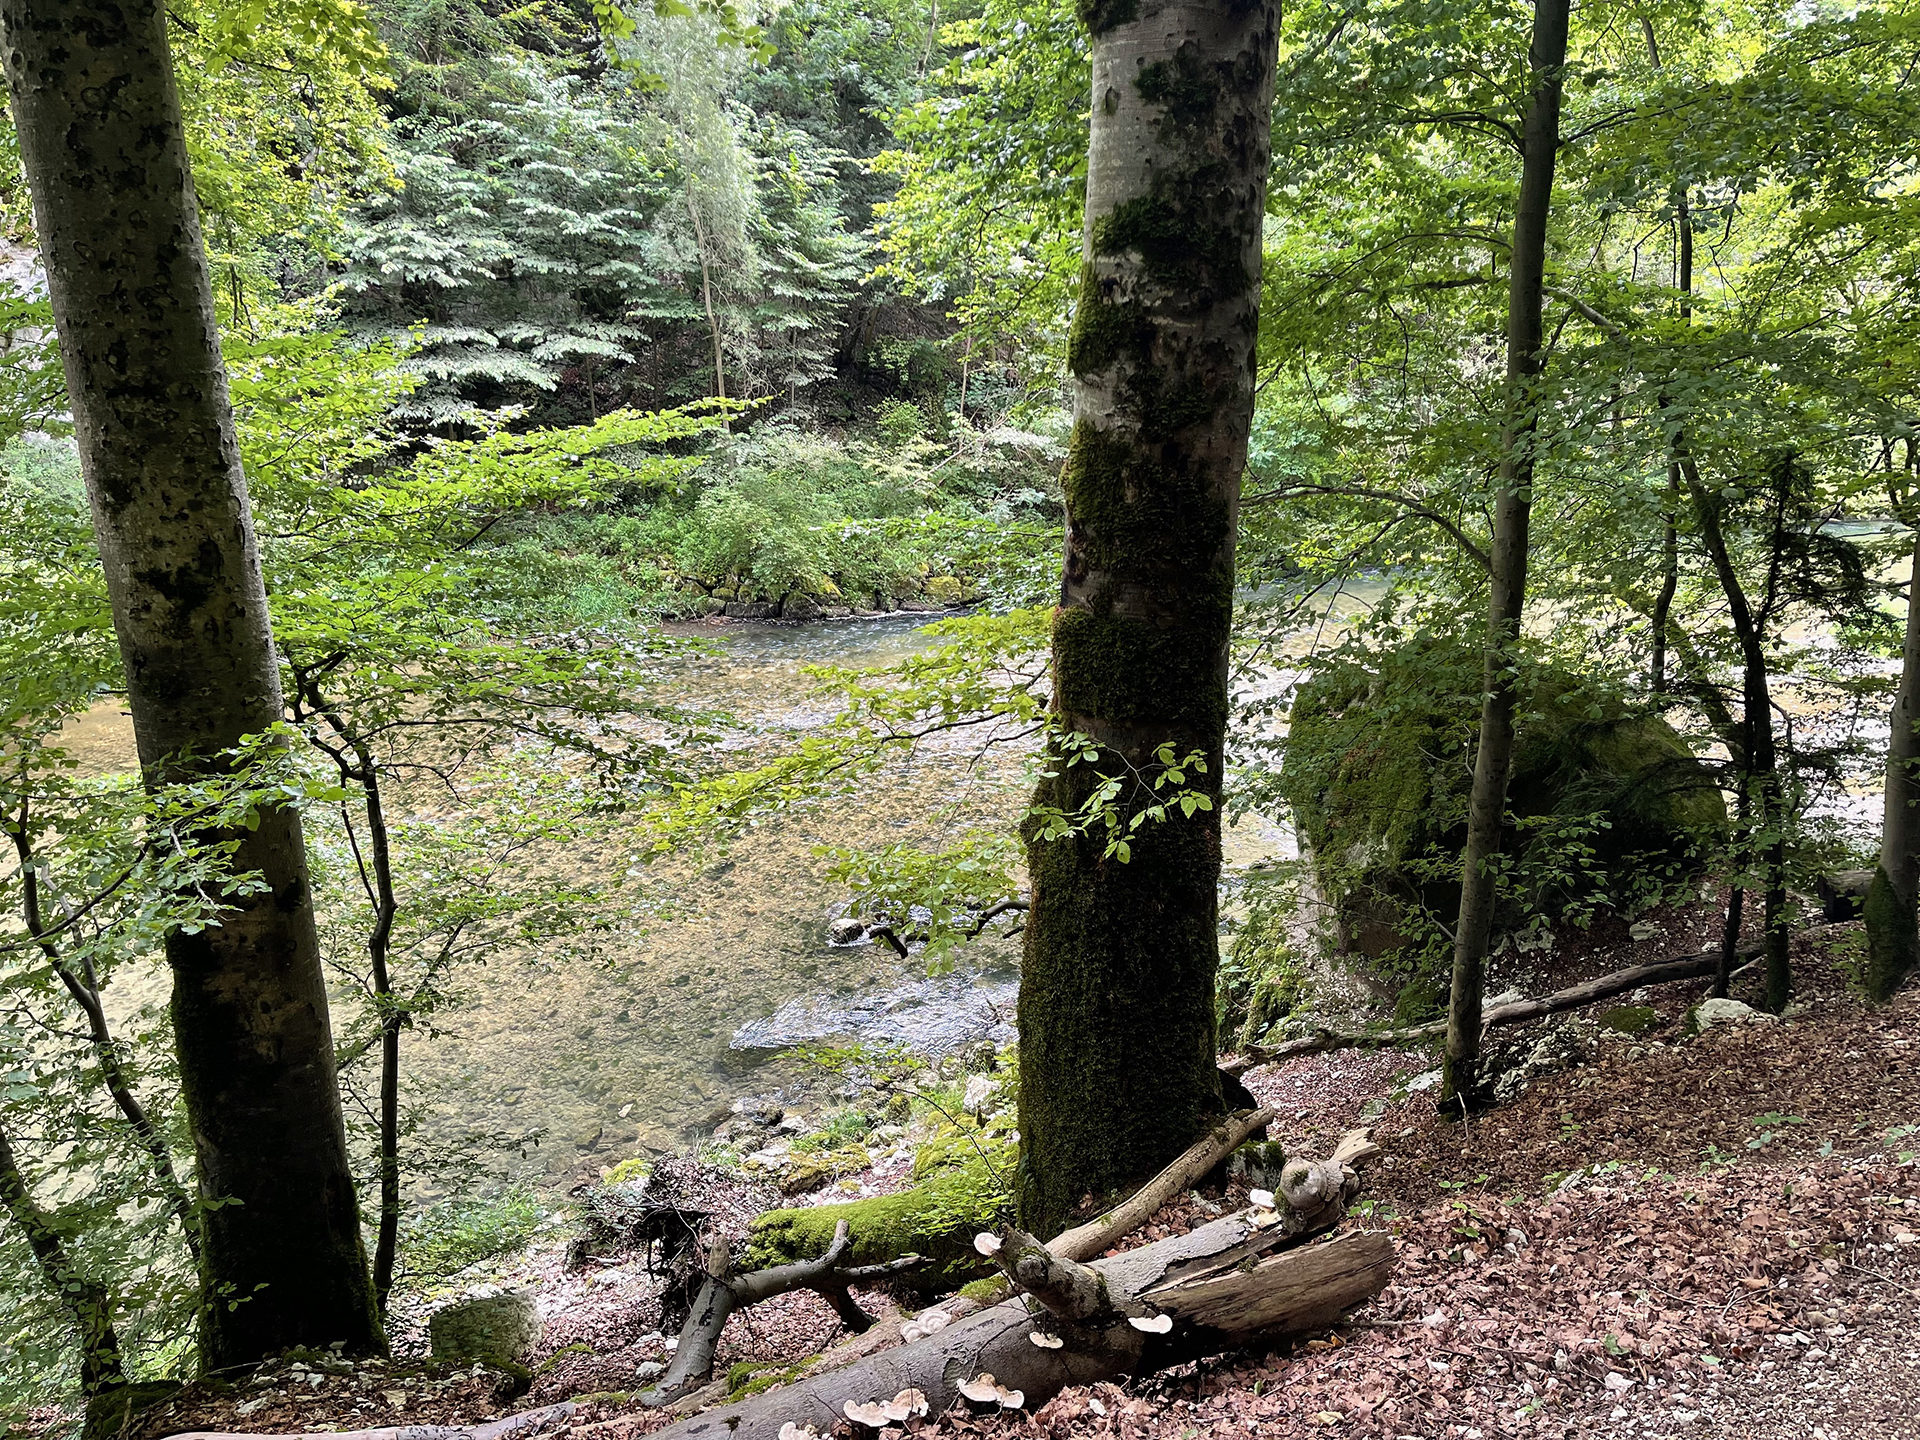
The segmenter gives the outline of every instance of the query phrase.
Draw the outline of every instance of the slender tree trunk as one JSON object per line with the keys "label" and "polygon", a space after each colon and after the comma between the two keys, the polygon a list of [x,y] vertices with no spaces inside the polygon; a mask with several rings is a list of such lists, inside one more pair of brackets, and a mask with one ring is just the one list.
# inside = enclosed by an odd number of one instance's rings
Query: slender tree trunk
{"label": "slender tree trunk", "polygon": [[1460,908],[1456,930],[1441,1103],[1467,1109],[1475,1104],[1486,956],[1490,946],[1495,902],[1494,863],[1500,849],[1518,698],[1514,651],[1524,611],[1537,408],[1536,383],[1542,368],[1542,314],[1547,232],[1559,145],[1559,121],[1569,19],[1569,0],[1536,0],[1529,58],[1533,87],[1523,124],[1523,155],[1510,264],[1505,422],[1494,521],[1482,710],[1470,798]]}
{"label": "slender tree trunk", "polygon": [[[78,446],[121,649],[139,756],[150,784],[192,776],[223,764],[220,753],[284,718],[243,471],[239,461],[162,8],[155,0],[0,0],[7,79],[65,366]],[[349,1169],[300,820],[292,809],[267,808],[254,829],[235,833],[234,869],[261,875],[264,892],[235,898],[219,926],[167,937],[182,1085],[196,1146],[203,1211],[202,1362],[211,1369],[247,1362],[297,1344],[382,1349]]]}
{"label": "slender tree trunk", "polygon": [[[1677,456],[1668,465],[1668,492],[1662,544],[1662,586],[1655,606],[1651,684],[1652,694],[1663,695],[1666,688],[1665,664],[1668,639],[1668,618],[1678,579],[1678,547],[1677,516],[1683,483]],[[1690,321],[1693,280],[1693,241],[1687,191],[1683,185],[1674,191],[1675,213],[1674,275],[1681,321]],[[1641,21],[1652,68],[1657,72],[1663,68],[1651,18],[1643,16]],[[1663,395],[1661,405],[1663,413],[1669,401]]]}
{"label": "slender tree trunk", "polygon": [[1742,656],[1743,684],[1743,725],[1746,758],[1742,805],[1752,810],[1741,834],[1756,832],[1768,837],[1759,856],[1765,883],[1763,907],[1766,1006],[1776,1014],[1784,1010],[1791,996],[1790,949],[1787,912],[1784,796],[1779,781],[1771,708],[1769,673],[1763,638],[1725,540],[1719,497],[1707,489],[1692,458],[1683,452],[1679,460],[1693,500],[1700,533],[1723,591]]}
{"label": "slender tree trunk", "polygon": [[168,1144],[137,1095],[111,1032],[92,966],[82,961],[79,970],[64,956],[45,926],[40,897],[39,873],[28,829],[29,818],[24,800],[11,833],[22,876],[23,916],[28,932],[87,1021],[88,1036],[101,1071],[102,1084],[148,1156],[161,1197],[181,1225],[183,1237],[196,1264],[201,1258],[200,1235],[191,1202],[179,1179]]}
{"label": "slender tree trunk", "polygon": [[[1160,747],[1206,760],[1186,781],[1218,798],[1224,737],[1238,495],[1252,412],[1261,247],[1278,17],[1271,0],[1141,4],[1086,7],[1093,48],[1093,96],[1083,273],[1068,362],[1076,378],[1075,420],[1066,475],[1066,543],[1060,601],[1053,618],[1054,719],[1101,747],[1095,762],[1056,765],[1038,788],[1036,806],[1074,813],[1106,773],[1127,778],[1119,804],[1130,816],[1151,801]],[[1103,1196],[1164,1166],[1223,1108],[1215,1062],[1219,808],[1149,820],[1131,835],[1131,860],[1105,856],[1100,833],[1045,840],[1034,818],[1025,827],[1033,889],[1020,997],[1021,1216],[1028,1227],[1052,1234],[1085,1195]]]}
{"label": "slender tree trunk", "polygon": [[1891,712],[1884,797],[1883,836],[1878,864],[1863,909],[1868,942],[1867,990],[1872,1000],[1885,1002],[1920,962],[1920,924],[1915,913],[1920,902],[1920,574],[1920,527],[1915,528],[1910,572],[1908,608],[1900,683]]}
{"label": "slender tree trunk", "polygon": [[1650,692],[1657,697],[1667,693],[1667,657],[1671,606],[1677,590],[1678,572],[1678,534],[1674,511],[1680,491],[1678,464],[1670,466],[1668,509],[1663,525],[1662,548],[1662,583],[1655,600],[1651,618],[1652,652],[1650,667]]}
{"label": "slender tree trunk", "polygon": [[1743,925],[1744,889],[1738,884],[1731,887],[1727,907],[1723,917],[1722,937],[1712,990],[1713,998],[1728,998],[1736,954]]}
{"label": "slender tree trunk", "polygon": [[392,933],[398,907],[394,886],[390,839],[377,766],[369,749],[363,744],[354,745],[359,777],[366,802],[376,918],[367,943],[381,1038],[381,1065],[379,1083],[379,1217],[373,1271],[376,1300],[384,1314],[394,1275],[401,1206],[399,1152],[399,1114],[400,1032],[407,1014],[394,1004],[389,964]]}
{"label": "slender tree trunk", "polygon": [[712,296],[708,244],[691,182],[687,191],[688,208],[694,232],[701,273],[703,303],[710,330],[715,375],[716,397],[723,400],[727,398],[721,333]]}
{"label": "slender tree trunk", "polygon": [[72,1318],[79,1338],[83,1390],[90,1397],[125,1383],[117,1335],[112,1322],[113,1300],[107,1289],[88,1277],[73,1263],[58,1229],[35,1202],[4,1129],[0,1129],[0,1204],[25,1236],[46,1284]]}

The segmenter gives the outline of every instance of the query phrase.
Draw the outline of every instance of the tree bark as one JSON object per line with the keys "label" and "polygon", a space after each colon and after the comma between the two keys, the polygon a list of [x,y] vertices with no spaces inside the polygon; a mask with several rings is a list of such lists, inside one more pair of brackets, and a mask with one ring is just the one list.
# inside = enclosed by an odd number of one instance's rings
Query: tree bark
{"label": "tree bark", "polygon": [[1490,945],[1496,896],[1493,866],[1501,845],[1518,698],[1514,651],[1524,612],[1537,408],[1536,383],[1544,365],[1542,324],[1547,234],[1559,145],[1559,121],[1569,21],[1569,0],[1536,0],[1529,59],[1533,87],[1523,122],[1522,166],[1510,263],[1506,380],[1506,417],[1495,506],[1482,709],[1470,797],[1460,905],[1455,939],[1441,1105],[1470,1109],[1478,1102],[1477,1070],[1486,959]]}
{"label": "tree bark", "polygon": [[1089,736],[1099,756],[1069,766],[1059,745],[1035,806],[1074,814],[1107,774],[1124,779],[1118,807],[1128,819],[1153,803],[1160,746],[1205,760],[1187,779],[1214,807],[1148,821],[1132,833],[1125,864],[1096,832],[1044,840],[1037,817],[1024,827],[1033,886],[1019,1006],[1021,1035],[1019,1204],[1023,1222],[1041,1234],[1058,1231],[1083,1196],[1104,1197],[1162,1167],[1224,1110],[1215,1063],[1219,809],[1238,497],[1252,411],[1261,245],[1277,30],[1272,0],[1141,0],[1140,5],[1084,5],[1093,51],[1093,96],[1083,274],[1068,360],[1076,382],[1075,420],[1066,475],[1066,540],[1060,600],[1053,619],[1054,717],[1061,731]]}
{"label": "tree bark", "polygon": [[1650,692],[1657,697],[1667,693],[1667,655],[1669,639],[1669,617],[1678,582],[1678,535],[1674,510],[1677,506],[1680,487],[1679,469],[1676,464],[1669,467],[1669,490],[1668,509],[1663,522],[1661,561],[1661,586],[1656,596],[1651,617],[1652,647],[1650,666]]}
{"label": "tree bark", "polygon": [[34,1200],[5,1131],[0,1128],[0,1204],[22,1232],[48,1286],[74,1322],[79,1340],[82,1388],[89,1398],[125,1383],[118,1340],[112,1319],[113,1300],[107,1289],[83,1273],[72,1261],[58,1229]]}
{"label": "tree bark", "polygon": [[[1743,691],[1742,716],[1745,762],[1741,797],[1743,815],[1752,807],[1742,834],[1758,831],[1770,837],[1759,856],[1764,879],[1763,906],[1766,1008],[1776,1014],[1784,1011],[1791,994],[1787,909],[1784,799],[1779,782],[1767,660],[1763,635],[1725,540],[1720,497],[1707,488],[1691,455],[1682,451],[1679,461],[1692,499],[1701,536],[1728,605],[1728,612],[1742,656]],[[1737,935],[1738,911],[1730,902],[1727,932]]]}
{"label": "tree bark", "polygon": [[377,764],[366,744],[354,743],[357,766],[352,778],[360,780],[366,807],[376,920],[367,938],[371,977],[380,1023],[379,1113],[378,1118],[379,1217],[372,1275],[376,1303],[384,1316],[394,1276],[401,1211],[399,1141],[400,1032],[408,1017],[404,1007],[394,1004],[389,964],[392,934],[398,908],[394,886],[391,846]]}
{"label": "tree bark", "polygon": [[[7,80],[68,382],[78,446],[121,649],[140,762],[153,785],[221,768],[222,752],[282,720],[283,711],[247,494],[237,448],[162,10],[156,0],[0,0]],[[183,1092],[196,1145],[203,1213],[202,1362],[211,1369],[249,1362],[295,1344],[382,1349],[349,1170],[300,820],[292,809],[266,808],[256,828],[235,833],[234,870],[260,874],[264,891],[234,898],[220,926],[167,938]]]}
{"label": "tree bark", "polygon": [[1899,686],[1891,712],[1884,796],[1883,835],[1878,864],[1862,912],[1868,939],[1867,992],[1875,1002],[1887,1001],[1920,960],[1920,923],[1916,917],[1920,899],[1920,728],[1920,632],[1920,526],[1915,527],[1908,591],[1908,609]]}

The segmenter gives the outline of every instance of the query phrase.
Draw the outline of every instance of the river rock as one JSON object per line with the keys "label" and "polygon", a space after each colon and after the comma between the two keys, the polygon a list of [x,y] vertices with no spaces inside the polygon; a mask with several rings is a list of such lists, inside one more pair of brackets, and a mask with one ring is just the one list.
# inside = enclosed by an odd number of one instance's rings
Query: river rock
{"label": "river rock", "polygon": [[819,618],[821,614],[820,606],[812,597],[803,593],[796,593],[786,597],[781,608],[781,618],[798,621],[809,621]]}
{"label": "river rock", "polygon": [[524,1291],[488,1288],[434,1313],[429,1320],[429,1334],[433,1359],[461,1362],[483,1361],[504,1367],[520,1364],[540,1338],[543,1327],[532,1297]]}
{"label": "river rock", "polygon": [[981,1039],[964,1047],[960,1053],[962,1064],[969,1074],[990,1074],[998,1068],[998,1050],[992,1039]]}
{"label": "river rock", "polygon": [[991,1076],[978,1074],[970,1078],[965,1089],[962,1106],[963,1110],[983,1121],[989,1112],[989,1106],[998,1088],[997,1084]]}
{"label": "river rock", "polygon": [[1001,1017],[1017,997],[1018,976],[1007,974],[956,974],[908,980],[894,986],[853,996],[823,993],[790,999],[771,1015],[739,1026],[729,1041],[734,1051],[776,1051],[800,1044],[842,1039],[878,1039],[901,1044],[920,1055],[949,1055],[971,1042],[984,1038],[1005,1046],[1018,1039],[1014,1027]]}
{"label": "river rock", "polygon": [[867,927],[863,919],[851,915],[833,920],[828,928],[831,943],[838,946],[850,946],[861,942],[865,939]]}
{"label": "river rock", "polygon": [[1711,998],[1700,1003],[1693,1011],[1694,1028],[1702,1033],[1719,1024],[1736,1024],[1752,1021],[1769,1021],[1775,1018],[1740,1001],[1729,998]]}
{"label": "river rock", "polygon": [[1859,918],[1862,913],[1866,897],[1876,871],[1864,869],[1831,872],[1818,876],[1815,883],[1824,918],[1833,923],[1841,923]]}
{"label": "river rock", "polygon": [[766,620],[774,617],[778,607],[774,602],[748,601],[733,601],[725,606],[724,614],[729,618],[752,620]]}

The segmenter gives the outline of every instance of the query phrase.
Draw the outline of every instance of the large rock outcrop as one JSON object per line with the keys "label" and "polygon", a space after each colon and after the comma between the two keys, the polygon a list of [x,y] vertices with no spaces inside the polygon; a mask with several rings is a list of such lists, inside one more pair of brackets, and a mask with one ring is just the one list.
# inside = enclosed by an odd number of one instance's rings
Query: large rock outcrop
{"label": "large rock outcrop", "polygon": [[[1323,897],[1333,908],[1341,949],[1374,957],[1431,944],[1442,934],[1425,916],[1451,927],[1456,912],[1481,682],[1479,649],[1455,638],[1420,635],[1362,664],[1328,667],[1302,687],[1295,699],[1282,778]],[[1516,743],[1503,854],[1513,870],[1501,921],[1510,926],[1537,912],[1553,915],[1607,887],[1622,893],[1629,873],[1679,875],[1694,869],[1699,850],[1727,828],[1726,806],[1711,774],[1668,723],[1615,691],[1553,667],[1533,665]]]}

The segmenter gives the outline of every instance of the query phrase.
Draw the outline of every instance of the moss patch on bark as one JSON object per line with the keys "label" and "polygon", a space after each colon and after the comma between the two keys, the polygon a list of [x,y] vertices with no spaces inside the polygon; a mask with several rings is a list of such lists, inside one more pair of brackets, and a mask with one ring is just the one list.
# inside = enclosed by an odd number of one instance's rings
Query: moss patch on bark
{"label": "moss patch on bark", "polygon": [[991,1268],[973,1248],[974,1235],[1002,1224],[1011,1212],[1012,1145],[983,1134],[971,1140],[936,1141],[924,1150],[939,1147],[926,1166],[915,1165],[920,1180],[911,1190],[849,1202],[767,1212],[755,1219],[750,1228],[748,1266],[759,1268],[815,1257],[826,1252],[839,1222],[847,1222],[851,1243],[847,1265],[881,1264],[911,1253],[923,1256],[928,1263],[904,1274],[904,1282],[929,1292],[948,1291]]}

